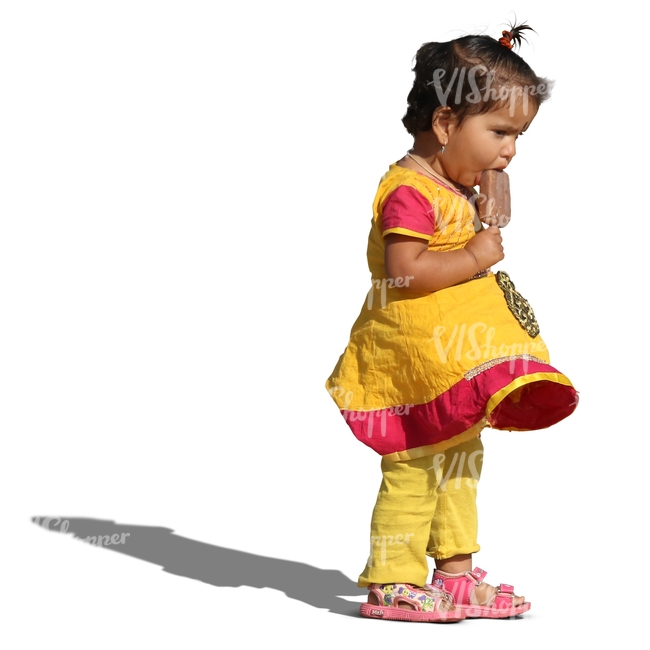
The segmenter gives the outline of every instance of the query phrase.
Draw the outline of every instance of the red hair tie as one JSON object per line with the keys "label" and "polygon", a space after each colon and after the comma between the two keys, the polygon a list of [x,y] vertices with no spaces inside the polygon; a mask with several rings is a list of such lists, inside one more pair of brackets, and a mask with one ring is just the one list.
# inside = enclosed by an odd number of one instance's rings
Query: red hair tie
{"label": "red hair tie", "polygon": [[513,45],[512,41],[513,37],[513,33],[505,30],[502,33],[502,38],[500,38],[498,42],[505,47],[512,50]]}

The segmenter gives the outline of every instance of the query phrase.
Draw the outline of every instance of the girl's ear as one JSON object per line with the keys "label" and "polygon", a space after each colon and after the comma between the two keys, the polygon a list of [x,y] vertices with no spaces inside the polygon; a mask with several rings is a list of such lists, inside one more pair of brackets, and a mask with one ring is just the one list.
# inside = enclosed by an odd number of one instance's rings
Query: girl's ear
{"label": "girl's ear", "polygon": [[450,131],[450,127],[453,127],[456,123],[456,119],[450,107],[448,106],[437,107],[432,118],[432,129],[438,140],[441,145],[445,144],[449,141]]}

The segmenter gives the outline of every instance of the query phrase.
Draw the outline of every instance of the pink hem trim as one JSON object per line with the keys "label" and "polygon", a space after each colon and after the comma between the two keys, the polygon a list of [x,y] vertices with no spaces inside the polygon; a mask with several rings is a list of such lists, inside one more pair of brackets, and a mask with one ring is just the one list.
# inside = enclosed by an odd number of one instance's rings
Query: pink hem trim
{"label": "pink hem trim", "polygon": [[[443,442],[467,430],[486,417],[487,403],[492,396],[519,377],[539,373],[561,375],[556,369],[547,364],[526,360],[518,359],[513,362],[507,362],[496,365],[468,380],[463,378],[447,391],[426,404],[393,406],[378,410],[364,411],[340,410],[356,438],[383,456],[405,450]],[[534,430],[549,427],[570,415],[577,407],[577,391],[572,387],[546,379],[529,383],[517,404],[510,404],[506,397],[490,418],[490,426],[501,429]]]}

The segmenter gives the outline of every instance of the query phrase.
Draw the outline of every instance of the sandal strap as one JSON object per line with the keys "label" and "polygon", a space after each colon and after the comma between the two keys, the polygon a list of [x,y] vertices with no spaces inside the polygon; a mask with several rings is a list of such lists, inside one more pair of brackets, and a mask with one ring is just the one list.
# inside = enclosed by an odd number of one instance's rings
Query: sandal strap
{"label": "sandal strap", "polygon": [[487,607],[493,607],[499,609],[508,609],[512,608],[512,604],[515,596],[513,586],[507,584],[501,583],[496,589],[493,595],[486,604]]}
{"label": "sandal strap", "polygon": [[[487,572],[476,566],[472,571],[458,574],[448,574],[436,570],[432,586],[442,589],[451,594],[454,603],[461,605],[475,605],[473,594],[475,590],[485,579]],[[514,586],[502,582],[495,590],[493,595],[485,606],[490,607],[503,607],[510,606],[514,597]]]}
{"label": "sandal strap", "polygon": [[486,576],[487,576],[487,572],[482,569],[476,566],[472,571],[468,572],[467,574],[472,576],[477,582],[477,584],[481,584]]}
{"label": "sandal strap", "polygon": [[395,583],[391,584],[372,584],[367,587],[377,598],[379,606],[388,607],[397,607],[400,602],[408,603],[414,607],[415,611],[424,612],[429,612],[438,611],[440,600],[448,600],[451,604],[451,600],[445,593],[426,587],[420,587],[406,583]]}
{"label": "sandal strap", "polygon": [[458,605],[468,605],[473,604],[472,599],[472,595],[476,587],[481,583],[481,578],[487,574],[479,568],[473,571],[456,574],[450,574],[436,570],[434,574],[432,587],[443,590],[451,595],[452,602]]}

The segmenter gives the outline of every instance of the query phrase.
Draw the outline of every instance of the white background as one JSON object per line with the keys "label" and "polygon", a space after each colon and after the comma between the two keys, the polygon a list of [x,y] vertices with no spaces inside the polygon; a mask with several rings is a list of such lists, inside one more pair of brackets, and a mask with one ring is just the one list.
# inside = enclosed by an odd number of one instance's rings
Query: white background
{"label": "white background", "polygon": [[[227,643],[246,648],[279,643],[288,648],[464,642],[487,647],[563,647],[615,640],[628,646],[646,611],[644,542],[647,375],[647,158],[645,47],[642,36],[648,17],[621,1],[604,15],[566,3],[435,2],[113,2],[4,2],[0,16],[0,258],[2,374],[2,634],[10,648],[213,648]],[[547,431],[524,433],[488,432],[480,496],[480,551],[475,560],[495,582],[510,582],[534,604],[529,614],[515,621],[470,621],[448,627],[363,620],[355,614],[364,593],[354,585],[367,556],[369,518],[380,480],[379,457],[355,440],[324,389],[369,286],[365,250],[374,193],[382,173],[412,144],[401,123],[412,78],[412,58],[421,43],[483,31],[497,37],[514,14],[536,28],[521,53],[537,73],[556,80],[555,92],[523,139],[510,169],[514,219],[504,232],[505,268],[534,307],[553,361],[578,387],[582,400],[574,416]],[[126,545],[97,548],[31,522],[36,517],[61,516],[82,536],[130,531]]]}

